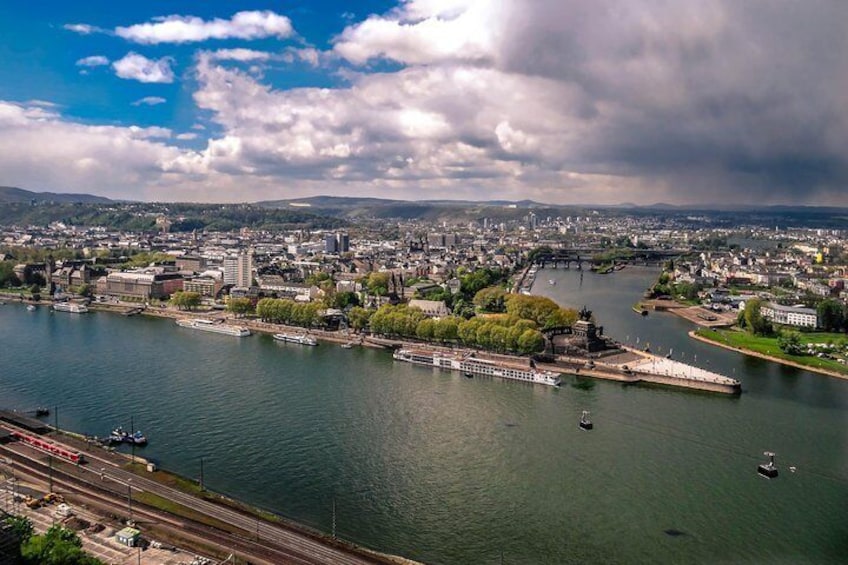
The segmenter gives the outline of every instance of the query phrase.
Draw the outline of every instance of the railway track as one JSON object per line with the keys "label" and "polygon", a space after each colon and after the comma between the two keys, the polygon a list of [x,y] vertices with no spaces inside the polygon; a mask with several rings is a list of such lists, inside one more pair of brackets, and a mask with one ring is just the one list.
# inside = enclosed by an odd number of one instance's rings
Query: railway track
{"label": "railway track", "polygon": [[[78,466],[70,463],[48,464],[43,459],[48,455],[18,442],[0,447],[0,452],[13,461],[16,470],[29,472],[46,482],[52,477],[53,482],[96,502],[113,508],[122,508],[128,503],[128,493],[146,492],[165,498],[201,514],[232,526],[234,531],[230,532],[184,518],[179,518],[132,500],[133,513],[196,539],[214,543],[223,548],[231,548],[253,558],[275,563],[360,565],[397,562],[388,558],[362,553],[285,526],[267,522],[232,508],[219,505],[172,488],[117,466],[112,460],[89,452],[85,453],[86,463]],[[4,423],[1,427],[11,431],[19,431],[15,427]]]}

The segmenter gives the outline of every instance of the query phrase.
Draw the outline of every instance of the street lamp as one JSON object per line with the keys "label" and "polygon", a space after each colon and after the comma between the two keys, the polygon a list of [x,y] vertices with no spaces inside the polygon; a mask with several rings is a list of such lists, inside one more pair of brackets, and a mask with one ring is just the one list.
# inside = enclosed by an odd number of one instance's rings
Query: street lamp
{"label": "street lamp", "polygon": [[128,505],[129,521],[131,522],[133,521],[132,508],[131,481],[133,480],[129,477],[127,480],[127,497]]}

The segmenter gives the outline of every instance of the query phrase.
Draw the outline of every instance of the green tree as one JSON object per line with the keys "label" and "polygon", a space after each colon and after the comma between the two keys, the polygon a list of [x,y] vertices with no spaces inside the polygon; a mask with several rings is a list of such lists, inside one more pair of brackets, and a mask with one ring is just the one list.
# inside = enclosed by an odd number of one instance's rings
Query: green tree
{"label": "green tree", "polygon": [[841,302],[834,299],[825,299],[820,302],[817,307],[817,315],[822,329],[829,332],[839,331],[844,326],[845,322],[844,308]]}
{"label": "green tree", "polygon": [[505,298],[507,294],[503,288],[495,286],[481,289],[474,296],[473,303],[477,308],[483,312],[499,313],[505,311]]}
{"label": "green tree", "polygon": [[76,287],[75,292],[81,296],[86,297],[92,297],[94,289],[92,285],[85,283]]}
{"label": "green tree", "polygon": [[15,261],[2,261],[0,264],[0,287],[16,287],[21,285],[21,281],[14,272]]}
{"label": "green tree", "polygon": [[797,331],[791,331],[789,332],[781,332],[777,339],[778,347],[784,352],[791,355],[803,355],[804,351],[802,345],[801,334]]}
{"label": "green tree", "polygon": [[768,335],[772,333],[772,327],[770,322],[763,317],[761,312],[762,300],[754,298],[746,302],[744,312],[745,327],[755,335]]}
{"label": "green tree", "polygon": [[355,293],[346,291],[344,292],[338,292],[334,294],[331,305],[336,308],[340,309],[344,309],[348,307],[360,306],[359,296]]}
{"label": "green tree", "polygon": [[100,561],[86,554],[81,548],[82,544],[80,539],[74,532],[59,525],[53,525],[44,535],[32,536],[21,545],[21,555],[26,565],[101,565]]}
{"label": "green tree", "polygon": [[348,322],[351,328],[357,331],[360,331],[366,327],[367,327],[373,311],[355,305],[347,314]]}
{"label": "green tree", "polygon": [[201,302],[201,295],[196,292],[189,292],[179,291],[174,293],[169,302],[170,304],[175,306],[181,310],[193,310],[200,306]]}
{"label": "green tree", "polygon": [[8,515],[4,520],[5,523],[10,526],[13,533],[20,541],[22,543],[29,539],[33,535],[34,531],[32,522],[26,516],[20,516]]}
{"label": "green tree", "polygon": [[369,293],[370,294],[378,296],[384,296],[388,294],[388,287],[390,279],[390,274],[386,272],[371,272],[366,279],[366,287]]}
{"label": "green tree", "polygon": [[233,313],[237,318],[254,312],[254,306],[251,298],[230,298],[227,304],[227,310]]}

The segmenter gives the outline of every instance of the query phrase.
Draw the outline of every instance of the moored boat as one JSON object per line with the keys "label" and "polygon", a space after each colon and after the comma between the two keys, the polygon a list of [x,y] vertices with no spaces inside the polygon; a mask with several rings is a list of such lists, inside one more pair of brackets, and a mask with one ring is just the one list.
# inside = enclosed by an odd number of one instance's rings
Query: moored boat
{"label": "moored boat", "polygon": [[140,430],[130,433],[124,430],[120,426],[112,431],[109,437],[110,441],[117,443],[128,443],[138,445],[147,445],[147,440]]}
{"label": "moored boat", "polygon": [[231,325],[221,323],[217,323],[211,320],[205,319],[180,319],[175,322],[181,327],[216,333],[238,337],[245,337],[251,335],[250,330],[241,326]]}
{"label": "moored boat", "polygon": [[490,360],[475,357],[471,354],[446,353],[423,349],[398,349],[393,355],[393,359],[416,364],[437,367],[437,368],[460,371],[467,377],[475,375],[501,377],[501,378],[545,385],[560,386],[560,379],[558,375],[550,371],[541,371],[533,367],[526,369],[517,368]]}
{"label": "moored boat", "polygon": [[54,311],[58,312],[77,313],[86,313],[89,311],[87,306],[84,304],[73,302],[58,302],[54,303],[52,307]]}
{"label": "moored boat", "polygon": [[273,335],[273,338],[278,341],[293,343],[311,346],[317,346],[318,344],[317,340],[313,337],[305,334],[298,334],[278,333]]}

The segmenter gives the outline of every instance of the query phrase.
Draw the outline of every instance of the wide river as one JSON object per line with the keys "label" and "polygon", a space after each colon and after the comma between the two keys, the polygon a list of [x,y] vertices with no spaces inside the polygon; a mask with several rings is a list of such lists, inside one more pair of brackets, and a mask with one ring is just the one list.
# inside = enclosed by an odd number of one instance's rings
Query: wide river
{"label": "wide river", "polygon": [[[629,268],[608,276],[554,269],[540,272],[534,290],[565,305],[592,309],[609,334],[623,341],[650,343],[652,349],[743,380],[744,393],[739,397],[566,378],[560,389],[455,374],[394,362],[389,352],[323,345],[313,348],[275,342],[267,335],[238,339],[179,328],[172,321],[96,313],[73,315],[9,304],[0,308],[0,407],[58,406],[59,426],[98,436],[132,420],[151,440],[143,454],[186,476],[197,477],[202,456],[207,486],[325,531],[330,531],[335,498],[338,535],[376,549],[431,563],[845,563],[848,558],[848,382],[787,368],[712,347],[686,338],[689,323],[668,314],[635,315],[630,308],[657,273]],[[781,475],[772,481],[756,474],[764,450],[776,451]],[[583,409],[591,410],[595,430],[582,432],[576,424]]]}

